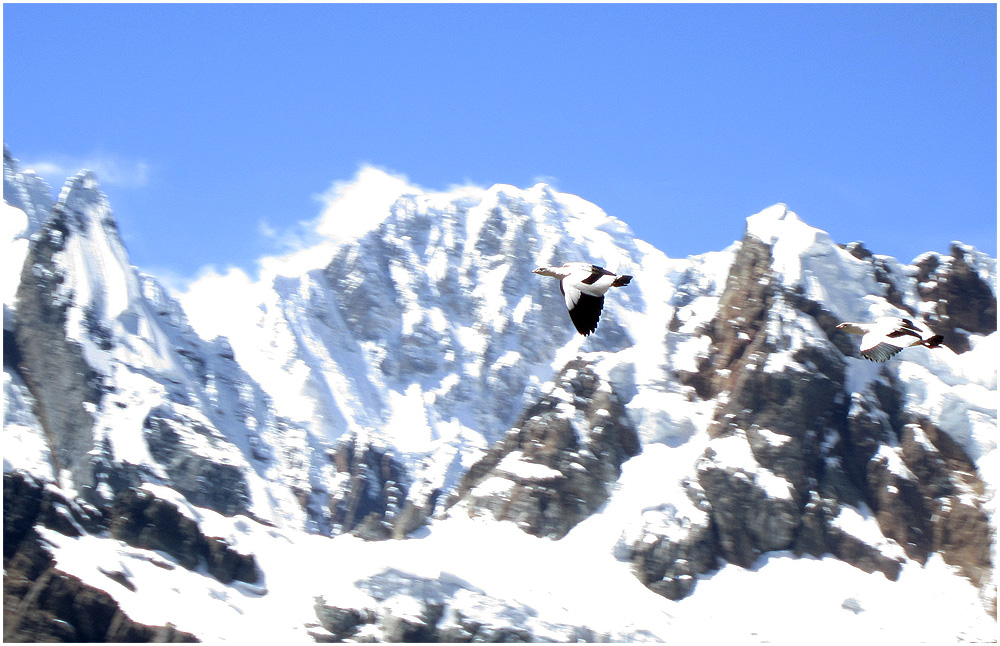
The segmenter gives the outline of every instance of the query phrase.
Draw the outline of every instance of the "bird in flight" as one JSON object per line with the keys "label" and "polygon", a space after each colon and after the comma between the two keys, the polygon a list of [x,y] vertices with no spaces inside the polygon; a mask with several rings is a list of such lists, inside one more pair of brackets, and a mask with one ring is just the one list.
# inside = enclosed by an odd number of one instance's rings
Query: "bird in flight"
{"label": "bird in flight", "polygon": [[875,362],[884,362],[907,347],[922,345],[929,348],[935,348],[941,345],[944,337],[934,333],[921,323],[914,323],[911,319],[888,316],[879,317],[872,323],[854,323],[846,322],[839,324],[837,328],[849,333],[862,335],[860,351],[862,357]]}
{"label": "bird in flight", "polygon": [[566,305],[573,323],[580,334],[587,336],[596,330],[603,307],[605,293],[612,287],[622,287],[628,285],[633,277],[629,275],[618,275],[603,268],[586,262],[569,262],[561,266],[536,268],[533,273],[559,279],[560,290],[564,296]]}

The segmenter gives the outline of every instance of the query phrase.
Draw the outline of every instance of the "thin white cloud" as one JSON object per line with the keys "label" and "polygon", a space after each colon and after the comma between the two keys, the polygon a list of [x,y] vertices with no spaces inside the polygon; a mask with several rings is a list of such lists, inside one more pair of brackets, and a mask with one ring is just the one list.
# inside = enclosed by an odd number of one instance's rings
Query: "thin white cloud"
{"label": "thin white cloud", "polygon": [[534,178],[533,181],[536,184],[540,184],[539,183],[548,185],[552,189],[557,192],[561,192],[558,187],[558,181],[556,177],[549,175],[539,175]]}
{"label": "thin white cloud", "polygon": [[139,159],[129,159],[115,154],[95,153],[82,157],[74,157],[66,155],[52,155],[40,159],[26,160],[20,165],[24,168],[32,170],[47,181],[51,186],[60,187],[65,179],[75,175],[84,170],[89,170],[95,173],[99,182],[103,185],[127,188],[141,188],[147,185],[150,179],[151,167],[146,161]]}
{"label": "thin white cloud", "polygon": [[203,267],[193,277],[171,276],[166,282],[173,293],[181,302],[193,327],[206,339],[225,332],[231,337],[254,333],[260,312],[256,308],[265,299],[275,276],[298,276],[329,263],[338,245],[377,227],[390,213],[390,207],[401,196],[407,194],[424,194],[424,190],[412,184],[405,176],[369,165],[362,165],[352,179],[333,182],[328,190],[314,197],[321,207],[318,216],[286,227],[276,226],[264,217],[256,222],[256,232],[260,240],[275,251],[256,259],[256,271],[232,267],[221,270],[211,265]]}
{"label": "thin white cloud", "polygon": [[324,193],[315,198],[326,205],[316,224],[316,230],[321,236],[332,239],[342,239],[352,237],[376,227],[388,216],[392,205],[402,194],[424,194],[422,189],[410,183],[406,176],[368,165],[361,167],[353,179],[348,181],[337,181]]}
{"label": "thin white cloud", "polygon": [[279,236],[278,231],[265,220],[262,219],[258,221],[257,230],[262,237],[268,240],[277,240]]}
{"label": "thin white cloud", "polygon": [[211,339],[221,335],[238,335],[246,325],[256,325],[255,307],[263,300],[262,289],[267,284],[256,282],[240,268],[230,267],[221,273],[215,266],[206,266],[200,270],[197,278],[187,284],[182,291],[174,290],[173,294],[180,302],[192,327],[205,339]]}
{"label": "thin white cloud", "polygon": [[280,228],[272,225],[266,218],[258,219],[256,230],[259,237],[265,247],[273,251],[268,255],[288,255],[309,247],[317,243],[317,235],[313,227],[315,223],[305,222],[298,222],[289,226]]}

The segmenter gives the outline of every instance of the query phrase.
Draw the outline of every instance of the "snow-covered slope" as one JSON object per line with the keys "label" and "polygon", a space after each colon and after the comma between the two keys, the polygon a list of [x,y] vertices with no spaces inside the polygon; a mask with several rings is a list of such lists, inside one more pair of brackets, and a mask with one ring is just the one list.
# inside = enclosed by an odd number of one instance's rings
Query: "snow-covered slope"
{"label": "snow-covered slope", "polygon": [[[5,328],[5,430],[7,415],[21,421],[15,428],[41,430],[32,441],[5,446],[5,467],[34,462],[35,473],[98,504],[108,504],[122,488],[142,482],[170,483],[195,503],[234,513],[244,511],[272,521],[286,513],[300,526],[305,514],[293,500],[287,484],[298,476],[295,469],[285,468],[268,447],[283,444],[278,436],[295,433],[291,424],[276,418],[266,397],[235,363],[233,352],[223,338],[205,343],[189,328],[181,308],[152,277],[140,274],[130,264],[108,204],[91,173],[85,171],[67,182],[41,228],[34,234],[12,311],[16,311],[16,324]],[[13,171],[7,174],[16,194],[22,176]],[[18,358],[6,363],[8,347]],[[42,214],[44,202],[33,210]]]}
{"label": "snow-covered slope", "polygon": [[[56,569],[104,591],[136,622],[173,626],[204,639],[438,639],[671,640],[712,632],[719,604],[743,608],[727,638],[791,639],[820,623],[841,639],[876,633],[948,640],[988,638],[995,632],[996,350],[996,261],[957,243],[949,256],[926,254],[908,265],[852,244],[840,246],[780,204],[747,218],[742,238],[724,251],[670,260],[589,202],[544,185],[428,192],[368,171],[358,186],[341,190],[340,211],[357,209],[350,233],[265,264],[256,281],[235,273],[203,281],[178,300],[130,266],[108,205],[90,173],[71,178],[54,204],[5,155],[5,199],[21,240],[33,236],[15,299],[5,300],[5,520],[9,488],[23,487],[74,521],[72,532],[43,511],[29,512],[12,550],[34,538],[48,544]],[[533,268],[577,258],[636,276],[632,284],[610,294],[596,335],[576,336],[555,283],[530,274]],[[867,363],[835,323],[882,314],[919,316],[947,337],[946,348],[911,348],[883,366]],[[41,223],[24,234],[29,213]]]}

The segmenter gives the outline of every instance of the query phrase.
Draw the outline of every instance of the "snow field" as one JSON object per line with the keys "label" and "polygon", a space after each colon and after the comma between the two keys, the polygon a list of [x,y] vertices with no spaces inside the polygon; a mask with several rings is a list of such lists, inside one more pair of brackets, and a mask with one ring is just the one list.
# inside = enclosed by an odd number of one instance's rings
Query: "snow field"
{"label": "snow field", "polygon": [[[55,546],[59,567],[112,594],[135,621],[158,624],[168,621],[210,643],[260,639],[294,643],[311,643],[307,625],[315,624],[314,598],[321,596],[327,605],[364,609],[379,605],[356,584],[390,569],[430,579],[451,577],[494,598],[498,606],[479,609],[487,615],[506,605],[537,612],[531,626],[540,632],[559,624],[586,626],[619,641],[774,643],[836,643],[863,639],[896,644],[941,644],[994,639],[997,624],[983,612],[974,587],[935,556],[923,568],[908,560],[897,583],[878,573],[868,574],[833,558],[796,558],[784,552],[765,555],[750,569],[729,565],[699,580],[694,595],[672,602],[646,589],[632,573],[629,564],[613,557],[619,531],[649,509],[682,499],[671,473],[681,473],[692,457],[690,448],[671,449],[660,444],[627,462],[617,490],[606,505],[559,541],[527,535],[512,524],[472,519],[460,514],[433,523],[406,541],[366,542],[348,535],[331,538],[266,527],[244,518],[230,519],[202,509],[187,509],[210,535],[222,535],[240,551],[254,552],[265,577],[257,584],[222,585],[206,574],[172,566],[166,555],[132,548],[114,540],[89,536],[73,539],[43,529],[44,539]],[[125,573],[138,590],[132,593],[97,570]],[[870,519],[848,518],[842,525],[866,525],[858,534],[871,534]]]}

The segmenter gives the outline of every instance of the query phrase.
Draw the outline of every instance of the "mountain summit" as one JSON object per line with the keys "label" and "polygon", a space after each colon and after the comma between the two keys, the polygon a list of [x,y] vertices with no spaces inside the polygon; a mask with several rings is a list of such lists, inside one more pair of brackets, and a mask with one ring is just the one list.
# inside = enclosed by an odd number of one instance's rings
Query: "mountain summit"
{"label": "mountain summit", "polygon": [[[5,278],[4,325],[5,639],[165,640],[220,639],[431,641],[659,641],[704,635],[719,606],[730,608],[725,637],[796,638],[793,616],[851,637],[876,631],[949,640],[987,638],[995,631],[996,351],[996,260],[960,243],[905,264],[855,243],[839,244],[780,204],[747,218],[741,237],[725,250],[682,259],[669,259],[595,205],[544,185],[433,192],[409,189],[400,181],[368,181],[356,200],[341,186],[339,208],[388,205],[364,227],[310,249],[226,294],[224,311],[189,293],[177,299],[130,264],[109,204],[92,172],[69,178],[57,200],[5,150],[6,244],[21,259]],[[563,296],[531,271],[582,259],[636,279],[605,302],[597,332],[583,338],[568,323]],[[939,349],[912,348],[882,364],[869,363],[839,323],[899,315],[919,321],[944,340]],[[204,339],[190,322],[212,320],[213,338]],[[226,280],[195,286],[201,296]]]}

